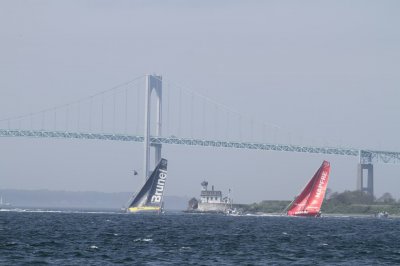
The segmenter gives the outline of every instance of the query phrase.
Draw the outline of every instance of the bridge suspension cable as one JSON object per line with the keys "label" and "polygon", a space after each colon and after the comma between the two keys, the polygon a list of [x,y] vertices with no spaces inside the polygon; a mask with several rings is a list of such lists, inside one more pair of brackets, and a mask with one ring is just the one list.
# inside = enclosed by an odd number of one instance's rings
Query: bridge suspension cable
{"label": "bridge suspension cable", "polygon": [[[117,127],[117,121],[123,121],[123,127],[119,127],[127,134],[129,120],[129,111],[128,92],[135,89],[140,93],[141,81],[145,75],[140,76],[102,91],[80,99],[34,112],[16,116],[0,119],[0,125],[6,123],[7,129],[23,129],[24,125],[27,121],[30,129],[48,130],[51,128],[56,131],[61,130],[67,131],[76,130],[77,132],[84,131],[100,130],[102,133],[107,127],[109,131],[116,133]],[[111,116],[106,113],[106,109],[111,111]],[[137,120],[134,124],[140,124]],[[137,103],[140,103],[140,99],[138,99]],[[96,113],[96,109],[101,111]]]}

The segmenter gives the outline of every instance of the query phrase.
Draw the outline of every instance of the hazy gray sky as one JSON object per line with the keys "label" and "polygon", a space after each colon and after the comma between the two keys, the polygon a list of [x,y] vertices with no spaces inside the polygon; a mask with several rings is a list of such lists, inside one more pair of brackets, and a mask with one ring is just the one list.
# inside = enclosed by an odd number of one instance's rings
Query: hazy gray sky
{"label": "hazy gray sky", "polygon": [[[330,145],[335,145],[399,151],[400,77],[400,1],[196,1],[30,1],[0,1],[0,118],[32,112],[88,96],[145,73],[159,73],[171,80],[188,85],[194,90],[241,113],[272,124],[276,124],[293,133],[293,143],[303,138],[331,140]],[[325,158],[332,163],[332,172],[329,186],[336,191],[356,188],[356,158],[346,157],[172,146],[165,146],[164,154],[170,162],[167,195],[198,195],[201,181],[205,178],[212,184],[226,191],[232,187],[236,201],[247,202],[269,199],[291,199],[304,185]],[[131,175],[131,169],[142,166],[142,145],[137,143],[124,143],[93,141],[2,138],[0,142],[0,188],[114,191],[135,191],[140,181]],[[377,165],[375,167],[375,189],[378,196],[387,190],[399,198],[400,165]]]}

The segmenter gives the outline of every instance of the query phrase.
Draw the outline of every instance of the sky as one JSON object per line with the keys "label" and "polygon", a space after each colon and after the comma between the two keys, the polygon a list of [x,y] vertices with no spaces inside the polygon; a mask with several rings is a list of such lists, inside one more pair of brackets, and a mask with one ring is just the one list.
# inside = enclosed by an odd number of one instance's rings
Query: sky
{"label": "sky", "polygon": [[[146,73],[157,73],[171,80],[188,86],[191,90],[246,116],[280,128],[278,140],[266,139],[267,142],[279,141],[300,144],[307,139],[316,140],[307,144],[352,147],[396,151],[400,151],[399,131],[400,97],[400,22],[398,1],[115,1],[108,0],[88,1],[34,1],[0,1],[0,118],[25,114],[74,101],[107,89]],[[164,146],[162,155],[169,160],[169,177],[166,194],[180,196],[199,196],[200,183],[205,179],[226,193],[230,187],[235,201],[245,203],[271,199],[292,199],[312,176],[324,159],[329,160],[332,166],[329,187],[334,191],[354,190],[356,185],[357,158],[334,156],[176,146]],[[141,183],[140,177],[132,175],[132,170],[142,167],[143,149],[141,144],[101,141],[46,139],[0,138],[0,188],[115,192],[120,191],[136,191]],[[400,165],[375,164],[375,189],[377,197],[388,191],[399,199]]]}

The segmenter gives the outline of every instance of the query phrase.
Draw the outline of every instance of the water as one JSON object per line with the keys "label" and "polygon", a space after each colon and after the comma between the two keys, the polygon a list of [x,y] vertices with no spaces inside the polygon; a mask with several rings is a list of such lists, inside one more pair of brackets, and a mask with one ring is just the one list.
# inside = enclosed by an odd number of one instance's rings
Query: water
{"label": "water", "polygon": [[320,219],[277,217],[232,217],[215,215],[169,214],[158,216],[142,216],[113,213],[32,212],[0,212],[0,265],[34,264],[39,265],[51,264],[58,265],[113,265],[117,264],[136,265],[305,265],[315,264],[352,265],[400,264],[400,219],[346,218],[329,217]]}

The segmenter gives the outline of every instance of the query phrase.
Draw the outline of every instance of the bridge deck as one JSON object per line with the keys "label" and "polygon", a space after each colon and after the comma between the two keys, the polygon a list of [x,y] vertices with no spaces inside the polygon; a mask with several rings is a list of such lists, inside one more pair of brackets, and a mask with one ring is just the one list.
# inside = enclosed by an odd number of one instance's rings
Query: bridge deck
{"label": "bridge deck", "polygon": [[[349,148],[323,147],[318,147],[294,145],[259,143],[230,141],[210,140],[195,139],[171,137],[151,137],[150,141],[153,144],[170,144],[196,146],[213,147],[244,149],[263,150],[289,152],[309,153],[320,154],[326,154],[350,156],[359,156],[362,163],[370,163],[374,162],[387,163],[400,163],[400,152],[382,151],[368,150]],[[0,129],[0,137],[21,137],[44,138],[84,139],[102,140],[123,141],[144,142],[144,136],[117,134],[93,133],[63,132],[57,131],[25,130],[16,130]]]}

